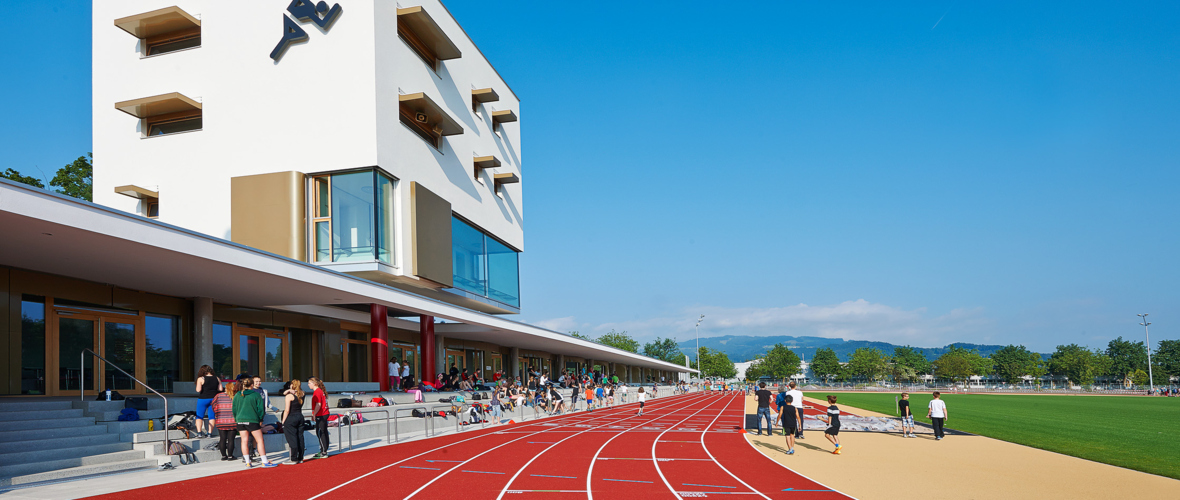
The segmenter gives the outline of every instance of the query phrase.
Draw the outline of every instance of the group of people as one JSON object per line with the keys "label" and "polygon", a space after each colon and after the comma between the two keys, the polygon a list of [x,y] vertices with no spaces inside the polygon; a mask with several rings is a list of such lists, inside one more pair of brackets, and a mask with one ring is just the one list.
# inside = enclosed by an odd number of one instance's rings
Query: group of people
{"label": "group of people", "polygon": [[[788,455],[794,455],[795,439],[803,439],[804,402],[802,393],[797,387],[795,382],[790,382],[787,387],[780,387],[775,403],[777,407],[777,413],[772,421],[771,401],[772,393],[766,389],[766,382],[758,382],[758,388],[754,393],[758,401],[757,417],[758,427],[756,433],[761,435],[763,419],[767,425],[766,434],[772,435],[774,421],[779,422],[786,440]],[[841,425],[840,418],[841,412],[836,403],[839,398],[835,395],[826,395],[828,405],[824,414],[818,417],[828,426],[824,431],[824,436],[834,447],[833,454],[839,455],[843,452],[839,436]],[[927,417],[932,423],[935,440],[941,441],[945,436],[944,425],[950,415],[940,393],[935,391],[928,407]],[[914,422],[909,400],[909,392],[903,393],[898,405],[901,411],[903,436],[911,438],[916,437],[914,433]]]}
{"label": "group of people", "polygon": [[[283,432],[290,449],[290,464],[303,463],[305,448],[303,434],[306,420],[303,414],[306,394],[302,389],[302,381],[294,379],[284,384],[282,391],[283,402],[281,410],[272,405],[270,395],[262,386],[262,377],[243,374],[227,384],[214,374],[211,366],[203,365],[197,372],[196,389],[197,393],[196,424],[197,437],[212,437],[215,428],[220,438],[217,446],[223,461],[234,461],[234,438],[239,436],[242,459],[247,468],[253,467],[253,461],[260,461],[262,467],[269,468],[278,466],[268,458],[263,437],[264,433]],[[328,410],[326,388],[320,379],[312,376],[307,383],[312,392],[311,402],[314,425],[320,448],[311,458],[327,458],[329,445],[328,424]],[[276,421],[267,422],[268,410],[279,414]]]}

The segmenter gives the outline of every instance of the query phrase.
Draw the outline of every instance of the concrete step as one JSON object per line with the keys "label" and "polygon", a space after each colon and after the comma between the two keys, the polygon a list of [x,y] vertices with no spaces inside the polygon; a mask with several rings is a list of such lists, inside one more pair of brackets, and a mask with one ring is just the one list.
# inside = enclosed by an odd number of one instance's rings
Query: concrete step
{"label": "concrete step", "polygon": [[[32,441],[44,439],[87,436],[99,434],[107,434],[106,426],[94,425],[87,426],[64,427],[58,428],[47,428],[31,430],[27,429],[17,430],[0,430],[0,443]],[[0,429],[6,429],[8,428],[0,425]]]}
{"label": "concrete step", "polygon": [[[154,442],[159,442],[165,439],[164,431],[154,431],[136,432],[133,434],[124,434],[124,441],[129,441],[136,444]],[[182,440],[186,439],[185,434],[181,431],[177,430],[169,431],[170,440]]]}
{"label": "concrete step", "polygon": [[81,466],[7,478],[0,478],[0,486],[11,486],[80,477],[139,469],[154,468],[158,467],[159,462],[154,459],[138,459]]}
{"label": "concrete step", "polygon": [[72,409],[72,401],[46,401],[24,400],[10,399],[0,399],[0,413],[9,412],[30,411],[51,410]]}
{"label": "concrete step", "polygon": [[6,422],[32,420],[42,420],[79,417],[83,417],[83,411],[79,409],[73,409],[67,408],[65,409],[37,410],[15,411],[8,410],[4,411],[0,411],[0,422]]}
{"label": "concrete step", "polygon": [[14,477],[82,466],[103,464],[133,460],[140,460],[145,458],[144,452],[139,450],[129,450],[117,452],[80,457],[66,458],[56,460],[0,466],[0,477]]}
{"label": "concrete step", "polygon": [[0,466],[47,461],[125,451],[132,449],[132,443],[115,442],[89,446],[62,448],[46,450],[35,450],[0,454]]}
{"label": "concrete step", "polygon": [[[0,457],[6,454],[42,450],[64,448],[75,448],[94,445],[120,442],[120,436],[112,434],[94,434],[91,435],[41,439],[25,441],[7,442],[0,443]],[[40,431],[27,431],[34,434]]]}
{"label": "concrete step", "polygon": [[88,426],[93,426],[96,420],[92,417],[80,417],[27,420],[12,421],[6,422],[0,427],[9,431],[22,430],[39,430],[43,429]]}
{"label": "concrete step", "polygon": [[[105,422],[118,421],[119,416],[121,415],[122,409],[115,411],[94,411],[86,412],[85,416],[95,417],[98,422]],[[153,418],[158,419],[164,417],[162,408],[161,410],[141,410],[137,412],[141,420],[145,420]]]}

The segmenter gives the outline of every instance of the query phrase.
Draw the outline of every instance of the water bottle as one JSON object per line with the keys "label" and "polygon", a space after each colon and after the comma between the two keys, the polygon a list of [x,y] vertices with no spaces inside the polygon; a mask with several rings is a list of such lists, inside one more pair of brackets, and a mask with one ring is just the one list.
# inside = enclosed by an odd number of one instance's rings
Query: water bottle
{"label": "water bottle", "polygon": [[104,391],[105,396],[105,400],[109,402],[110,400],[111,402],[111,392],[109,388]]}
{"label": "water bottle", "polygon": [[148,431],[154,431],[154,419],[149,419]]}

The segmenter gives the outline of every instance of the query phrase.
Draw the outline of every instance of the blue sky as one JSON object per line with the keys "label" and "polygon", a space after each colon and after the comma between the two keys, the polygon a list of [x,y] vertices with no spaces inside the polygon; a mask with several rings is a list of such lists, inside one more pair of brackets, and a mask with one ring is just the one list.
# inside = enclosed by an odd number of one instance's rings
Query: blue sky
{"label": "blue sky", "polygon": [[[953,342],[1022,343],[1041,352],[1072,341],[1098,348],[1115,336],[1143,338],[1135,313],[1151,312],[1152,339],[1179,338],[1177,184],[1180,179],[1180,4],[962,2],[766,3],[666,2],[606,4],[511,2],[488,9],[486,2],[450,1],[448,7],[521,98],[527,250],[522,258],[522,320],[593,335],[615,328],[647,341],[658,335],[690,339],[696,315],[707,314],[700,335],[820,335],[932,346]],[[48,175],[90,148],[89,12],[85,2],[16,2],[23,21],[0,33],[5,48],[0,168]]]}

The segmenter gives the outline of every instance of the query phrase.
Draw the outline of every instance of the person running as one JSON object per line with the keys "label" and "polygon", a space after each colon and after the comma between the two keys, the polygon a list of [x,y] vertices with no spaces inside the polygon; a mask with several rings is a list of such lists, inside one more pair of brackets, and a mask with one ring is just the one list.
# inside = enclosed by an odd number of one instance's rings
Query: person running
{"label": "person running", "polygon": [[794,402],[793,406],[796,408],[798,423],[797,431],[795,437],[797,439],[803,439],[804,406],[805,408],[803,393],[797,387],[796,382],[792,381],[788,385],[789,389],[786,394],[791,397]]}
{"label": "person running", "polygon": [[501,397],[503,388],[497,388],[492,391],[490,404],[493,418],[495,419],[495,423],[499,423],[502,416],[502,408]]}
{"label": "person running", "polygon": [[243,390],[235,395],[232,405],[232,409],[239,434],[241,438],[241,449],[247,469],[253,466],[250,458],[249,445],[251,437],[254,439],[263,467],[268,468],[276,467],[278,464],[271,463],[267,457],[260,424],[265,413],[265,408],[260,394],[252,390],[254,382],[253,378],[242,379]]}
{"label": "person running", "polygon": [[832,453],[837,455],[841,454],[841,446],[838,436],[840,428],[840,410],[835,404],[837,400],[837,396],[828,394],[827,399],[830,405],[827,409],[827,415],[819,417],[830,426],[825,431],[825,438],[834,444],[835,448]]}
{"label": "person running", "polygon": [[213,399],[212,405],[215,416],[215,425],[219,433],[218,449],[222,455],[221,461],[232,461],[234,453],[233,444],[233,439],[236,432],[236,424],[233,413],[233,398],[237,391],[237,384],[232,382],[225,386],[225,392],[218,393]]}
{"label": "person running", "polygon": [[319,443],[319,451],[310,458],[314,459],[325,458],[329,456],[328,450],[330,445],[328,427],[328,419],[329,411],[327,405],[326,388],[321,380],[316,377],[310,377],[308,381],[309,387],[313,390],[312,401],[312,407],[316,433]]}
{"label": "person running", "polygon": [[940,399],[941,393],[935,390],[933,397],[928,406],[928,413],[927,417],[931,420],[936,440],[942,440],[944,436],[944,426],[945,422],[948,418],[948,412],[944,401]]}
{"label": "person running", "polygon": [[638,396],[639,408],[637,415],[641,416],[643,413],[643,409],[645,404],[646,394],[643,387],[640,387],[637,392]]}
{"label": "person running", "polygon": [[796,409],[793,405],[794,401],[792,395],[784,395],[784,404],[779,406],[779,413],[778,417],[781,423],[788,448],[787,455],[794,455],[796,420],[797,414]]}
{"label": "person running", "polygon": [[212,407],[212,403],[216,395],[225,389],[218,378],[214,374],[212,368],[208,365],[203,365],[198,369],[195,388],[198,395],[196,410],[196,427],[197,437],[211,437],[216,417]]}
{"label": "person running", "polygon": [[305,419],[302,413],[305,393],[301,389],[302,382],[296,378],[289,382],[289,388],[284,391],[284,407],[281,418],[284,434],[290,450],[289,461],[294,464],[299,464],[303,461],[305,448],[303,426]]}
{"label": "person running", "polygon": [[595,404],[595,392],[594,388],[592,384],[588,382],[586,385],[586,388],[584,392],[584,397],[586,401],[587,411],[593,411]]}
{"label": "person running", "polygon": [[607,389],[606,393],[607,401],[607,405],[613,407],[615,404],[615,385],[610,385]]}
{"label": "person running", "polygon": [[909,392],[903,392],[898,403],[900,415],[902,419],[903,437],[912,438],[917,437],[914,433],[914,424],[913,417],[910,406],[909,396]]}
{"label": "person running", "polygon": [[563,397],[558,392],[556,386],[551,386],[549,390],[550,394],[550,400],[553,406],[552,414],[562,414],[565,410],[565,405]]}
{"label": "person running", "polygon": [[756,435],[761,435],[762,429],[762,423],[764,419],[767,424],[767,435],[772,435],[773,426],[771,418],[770,404],[772,396],[771,392],[765,389],[766,383],[761,381],[759,384],[760,389],[755,393],[758,402],[757,413],[757,422],[758,426]]}
{"label": "person running", "polygon": [[595,390],[596,407],[606,408],[606,400],[604,387],[600,384],[598,384]]}

